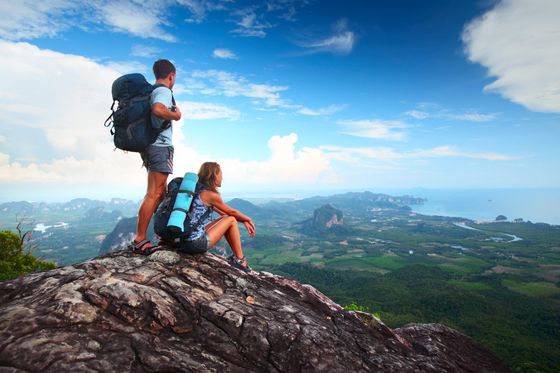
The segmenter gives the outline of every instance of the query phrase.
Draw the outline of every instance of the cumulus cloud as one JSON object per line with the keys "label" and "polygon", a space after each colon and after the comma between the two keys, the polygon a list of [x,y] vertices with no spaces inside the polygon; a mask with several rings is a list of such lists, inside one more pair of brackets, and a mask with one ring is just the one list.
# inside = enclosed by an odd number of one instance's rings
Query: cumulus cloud
{"label": "cumulus cloud", "polygon": [[347,120],[338,122],[345,127],[344,134],[360,137],[375,139],[381,139],[399,141],[405,140],[407,137],[407,133],[403,130],[409,127],[408,125],[400,121],[390,121],[374,119],[372,120]]}
{"label": "cumulus cloud", "polygon": [[101,124],[109,113],[108,109],[111,102],[110,88],[113,80],[118,77],[118,73],[85,57],[64,54],[48,50],[40,49],[31,44],[0,41],[0,53],[3,57],[0,61],[0,78],[11,90],[0,93],[0,119],[5,127],[13,126],[35,128],[45,133],[51,145],[60,151],[70,151],[79,157],[93,154],[98,142],[102,142],[105,130]]}
{"label": "cumulus cloud", "polygon": [[[0,54],[4,56],[0,61],[0,78],[11,90],[1,93],[0,118],[4,127],[25,132],[26,143],[21,145],[29,149],[41,150],[41,154],[28,154],[14,159],[12,155],[2,152],[0,159],[0,178],[3,184],[47,183],[60,184],[62,188],[69,185],[100,185],[125,186],[132,179],[140,179],[142,174],[138,158],[127,157],[123,152],[115,151],[109,132],[102,124],[109,113],[109,107],[112,101],[110,91],[112,81],[119,76],[118,72],[84,57],[64,54],[38,48],[30,44],[0,41]],[[46,145],[40,142],[41,137],[46,139]]]}
{"label": "cumulus cloud", "polygon": [[[242,185],[248,183],[264,184],[277,187],[281,185],[311,185],[321,182],[333,182],[332,169],[328,158],[321,149],[306,147],[296,150],[296,144],[298,140],[297,134],[292,133],[286,136],[274,136],[269,139],[268,146],[270,153],[269,158],[263,161],[248,161],[244,162],[237,159],[224,159],[220,161],[228,178],[233,178],[232,182]],[[325,176],[329,177],[326,181]]]}
{"label": "cumulus cloud", "polygon": [[560,36],[560,2],[555,0],[503,0],[480,17],[467,24],[462,34],[466,55],[471,62],[478,63],[487,68],[489,75],[496,79],[483,89],[488,92],[497,92],[506,98],[531,110],[543,112],[560,112]]}
{"label": "cumulus cloud", "polygon": [[342,19],[334,26],[334,30],[332,34],[325,37],[312,39],[310,40],[296,42],[299,46],[306,49],[305,54],[312,54],[325,52],[335,54],[348,54],[352,52],[356,42],[356,36],[354,32],[348,30],[347,19]]}
{"label": "cumulus cloud", "polygon": [[233,51],[226,49],[215,49],[213,52],[213,56],[214,58],[227,59],[237,59],[237,57]]}

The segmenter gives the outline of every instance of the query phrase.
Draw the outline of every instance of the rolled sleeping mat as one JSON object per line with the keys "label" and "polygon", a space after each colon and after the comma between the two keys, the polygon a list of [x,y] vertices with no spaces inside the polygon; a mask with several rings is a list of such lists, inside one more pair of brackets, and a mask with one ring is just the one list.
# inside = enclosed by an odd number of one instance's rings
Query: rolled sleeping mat
{"label": "rolled sleeping mat", "polygon": [[178,237],[183,232],[185,220],[193,198],[193,196],[198,179],[197,173],[187,172],[184,176],[179,188],[172,211],[167,224],[167,231],[170,236]]}

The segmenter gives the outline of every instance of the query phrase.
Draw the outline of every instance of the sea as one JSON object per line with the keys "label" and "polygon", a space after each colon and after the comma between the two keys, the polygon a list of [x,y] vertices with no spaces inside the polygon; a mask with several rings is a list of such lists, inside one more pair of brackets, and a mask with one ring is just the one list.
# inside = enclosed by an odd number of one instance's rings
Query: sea
{"label": "sea", "polygon": [[[544,223],[556,225],[560,225],[560,188],[518,189],[430,189],[424,188],[402,189],[368,188],[372,193],[382,193],[394,196],[408,195],[428,199],[423,205],[411,205],[412,211],[424,214],[466,218],[479,221],[494,221],[498,215],[504,215],[510,221],[521,219],[535,223]],[[279,193],[270,192],[254,193],[250,195],[241,193],[232,197],[243,198],[257,204],[261,204],[273,200],[286,201],[319,195],[324,196],[347,192],[350,190],[332,190],[317,192],[318,191],[307,191]],[[366,189],[361,189],[354,192],[362,192]]]}
{"label": "sea", "polygon": [[520,218],[535,223],[546,223],[560,226],[560,188],[550,189],[482,189],[460,190],[442,190],[417,188],[405,191],[401,190],[398,194],[407,194],[428,199],[424,204],[411,206],[413,211],[421,214],[460,217],[482,221],[494,221],[498,215],[504,215],[510,221]]}

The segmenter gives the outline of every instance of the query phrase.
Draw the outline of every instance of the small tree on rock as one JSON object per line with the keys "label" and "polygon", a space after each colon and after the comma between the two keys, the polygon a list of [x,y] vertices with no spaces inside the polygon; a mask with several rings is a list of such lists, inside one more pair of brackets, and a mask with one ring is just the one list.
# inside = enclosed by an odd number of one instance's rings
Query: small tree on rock
{"label": "small tree on rock", "polygon": [[40,260],[31,253],[37,246],[31,242],[32,231],[23,231],[21,221],[17,227],[18,234],[7,230],[0,231],[0,281],[9,280],[30,272],[40,271],[53,269],[57,266],[52,262]]}

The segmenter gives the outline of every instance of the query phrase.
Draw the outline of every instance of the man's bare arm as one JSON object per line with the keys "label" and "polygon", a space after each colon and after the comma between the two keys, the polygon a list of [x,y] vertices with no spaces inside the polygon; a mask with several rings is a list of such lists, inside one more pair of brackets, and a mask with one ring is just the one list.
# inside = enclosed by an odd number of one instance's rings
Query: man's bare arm
{"label": "man's bare arm", "polygon": [[176,121],[181,119],[181,112],[177,106],[174,107],[176,111],[172,111],[170,110],[164,105],[158,102],[155,102],[151,107],[151,113],[156,116],[165,120],[174,120]]}

